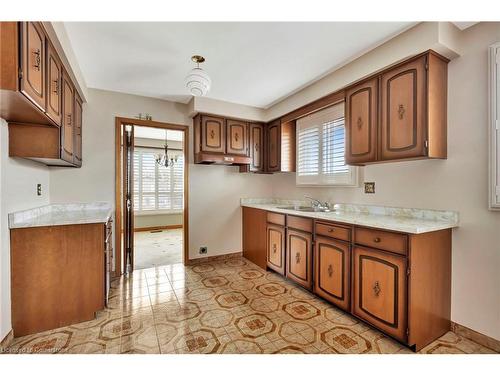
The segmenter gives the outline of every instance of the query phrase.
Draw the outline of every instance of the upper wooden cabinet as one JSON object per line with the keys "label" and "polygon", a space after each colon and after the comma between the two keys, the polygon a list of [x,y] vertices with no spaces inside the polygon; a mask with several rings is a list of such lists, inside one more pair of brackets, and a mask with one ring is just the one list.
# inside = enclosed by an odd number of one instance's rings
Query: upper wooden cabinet
{"label": "upper wooden cabinet", "polygon": [[62,65],[57,55],[50,42],[47,45],[47,80],[46,86],[47,88],[46,113],[57,125],[61,125],[62,113],[62,103],[61,94],[62,88],[61,84],[62,80]]}
{"label": "upper wooden cabinet", "polygon": [[9,122],[9,155],[15,157],[23,157],[49,165],[66,166],[82,166],[81,152],[82,102],[74,86],[41,22],[0,22],[0,116]]}
{"label": "upper wooden cabinet", "polygon": [[250,138],[249,136],[250,148],[250,156],[251,158],[250,171],[256,172],[260,172],[264,171],[264,124],[251,123],[249,130]]}
{"label": "upper wooden cabinet", "polygon": [[345,121],[347,130],[345,139],[346,145],[346,164],[364,163],[376,160],[377,136],[377,122],[378,78],[372,78],[353,87],[346,92],[346,102]]}
{"label": "upper wooden cabinet", "polygon": [[295,141],[296,137],[295,130],[295,121],[283,123],[278,119],[272,122],[267,124],[266,135],[266,143],[267,148],[266,153],[266,172],[294,172],[296,167],[295,165],[296,155],[295,156],[296,148]]}
{"label": "upper wooden cabinet", "polygon": [[247,156],[249,151],[248,148],[248,123],[238,120],[226,119],[226,129],[227,133],[226,142],[226,154],[242,155]]}
{"label": "upper wooden cabinet", "polygon": [[243,121],[202,114],[198,114],[193,118],[194,132],[194,143],[195,163],[204,164],[211,164],[216,163],[220,164],[241,165],[249,165],[251,160],[248,154],[248,123]]}
{"label": "upper wooden cabinet", "polygon": [[432,51],[429,51],[389,68],[366,80],[347,89],[346,94],[346,163],[353,165],[399,160],[426,158],[447,158],[447,118],[446,114],[447,96],[447,66],[448,60]]}
{"label": "upper wooden cabinet", "polygon": [[45,58],[46,52],[46,37],[41,25],[39,22],[23,22],[21,29],[22,40],[21,57],[20,88],[22,93],[28,97],[31,101],[43,110],[45,110],[46,104],[46,62]]}

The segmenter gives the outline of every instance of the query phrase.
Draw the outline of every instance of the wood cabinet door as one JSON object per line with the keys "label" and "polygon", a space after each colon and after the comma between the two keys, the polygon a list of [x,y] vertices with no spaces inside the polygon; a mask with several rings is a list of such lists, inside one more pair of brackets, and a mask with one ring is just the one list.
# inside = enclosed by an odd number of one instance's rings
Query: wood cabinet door
{"label": "wood cabinet door", "polygon": [[61,125],[62,111],[61,86],[62,65],[51,43],[47,43],[47,60],[46,64],[47,68],[47,81],[46,85],[47,89],[46,101],[46,114],[59,126]]}
{"label": "wood cabinet door", "polygon": [[388,160],[426,156],[425,142],[426,134],[426,107],[425,103],[426,97],[426,55],[391,70],[381,76],[381,160]]}
{"label": "wood cabinet door", "polygon": [[22,42],[21,57],[22,75],[20,79],[20,86],[21,92],[31,100],[35,104],[43,110],[45,110],[46,104],[46,89],[45,42],[46,44],[45,34],[39,22],[22,22]]}
{"label": "wood cabinet door", "polygon": [[280,120],[276,120],[268,125],[267,130],[267,167],[267,171],[271,172],[280,170],[281,137]]}
{"label": "wood cabinet door", "polygon": [[346,164],[361,164],[376,161],[377,130],[378,116],[377,106],[378,100],[378,78],[374,78],[353,87],[346,92],[346,108],[345,112],[346,136],[346,151],[345,156],[346,160]]}
{"label": "wood cabinet door", "polygon": [[63,115],[61,133],[61,158],[66,161],[73,163],[74,147],[74,89],[72,84],[66,74],[63,74],[62,79],[62,103]]}
{"label": "wood cabinet door", "polygon": [[315,263],[314,290],[316,294],[338,306],[346,311],[350,311],[350,290],[349,286],[350,274],[350,245],[344,242],[329,238],[317,236],[315,243],[315,249],[314,254]]}
{"label": "wood cabinet door", "polygon": [[285,274],[285,229],[284,227],[272,224],[267,224],[267,266],[273,270],[283,275]]}
{"label": "wood cabinet door", "polygon": [[227,134],[226,145],[226,154],[244,155],[248,155],[248,123],[238,120],[226,119],[226,130]]}
{"label": "wood cabinet door", "polygon": [[287,266],[286,273],[287,278],[291,279],[304,287],[304,288],[311,289],[312,285],[312,234],[294,230],[289,228],[287,232],[286,261]]}
{"label": "wood cabinet door", "polygon": [[406,258],[369,248],[354,247],[353,252],[353,301],[352,306],[353,314],[361,318],[403,342],[407,341],[406,329],[407,325],[407,305]]}
{"label": "wood cabinet door", "polygon": [[202,116],[201,121],[201,130],[202,134],[201,141],[201,150],[205,152],[221,153],[225,153],[225,145],[226,135],[225,130],[226,130],[224,118],[208,116]]}
{"label": "wood cabinet door", "polygon": [[258,124],[250,123],[250,156],[252,160],[251,162],[250,169],[252,171],[263,171],[264,169],[263,147],[264,143],[264,129],[262,124]]}
{"label": "wood cabinet door", "polygon": [[75,89],[74,113],[74,124],[75,122],[74,131],[74,163],[78,166],[82,166],[82,101],[78,94],[77,94]]}

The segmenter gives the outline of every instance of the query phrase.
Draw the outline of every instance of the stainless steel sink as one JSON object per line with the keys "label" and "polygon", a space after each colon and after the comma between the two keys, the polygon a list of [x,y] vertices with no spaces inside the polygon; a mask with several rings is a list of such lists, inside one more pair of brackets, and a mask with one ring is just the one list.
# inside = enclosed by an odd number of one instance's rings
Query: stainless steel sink
{"label": "stainless steel sink", "polygon": [[332,210],[326,209],[315,208],[310,206],[279,206],[281,207],[276,207],[280,209],[299,211],[302,212],[329,212]]}

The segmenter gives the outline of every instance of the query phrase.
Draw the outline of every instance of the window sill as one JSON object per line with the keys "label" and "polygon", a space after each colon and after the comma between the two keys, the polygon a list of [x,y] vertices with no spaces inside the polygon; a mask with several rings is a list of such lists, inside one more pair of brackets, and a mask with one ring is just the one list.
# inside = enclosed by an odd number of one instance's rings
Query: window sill
{"label": "window sill", "polygon": [[134,215],[137,216],[144,216],[163,215],[175,215],[182,214],[184,210],[144,210],[142,211],[134,211]]}

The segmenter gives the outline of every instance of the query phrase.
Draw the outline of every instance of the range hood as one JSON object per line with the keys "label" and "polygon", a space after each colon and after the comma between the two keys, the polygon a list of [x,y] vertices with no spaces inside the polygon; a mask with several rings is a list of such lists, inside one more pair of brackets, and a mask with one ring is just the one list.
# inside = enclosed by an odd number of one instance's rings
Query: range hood
{"label": "range hood", "polygon": [[243,165],[250,165],[252,159],[246,156],[230,155],[226,155],[207,153],[196,153],[195,156],[195,164],[208,164],[231,165],[239,166]]}

